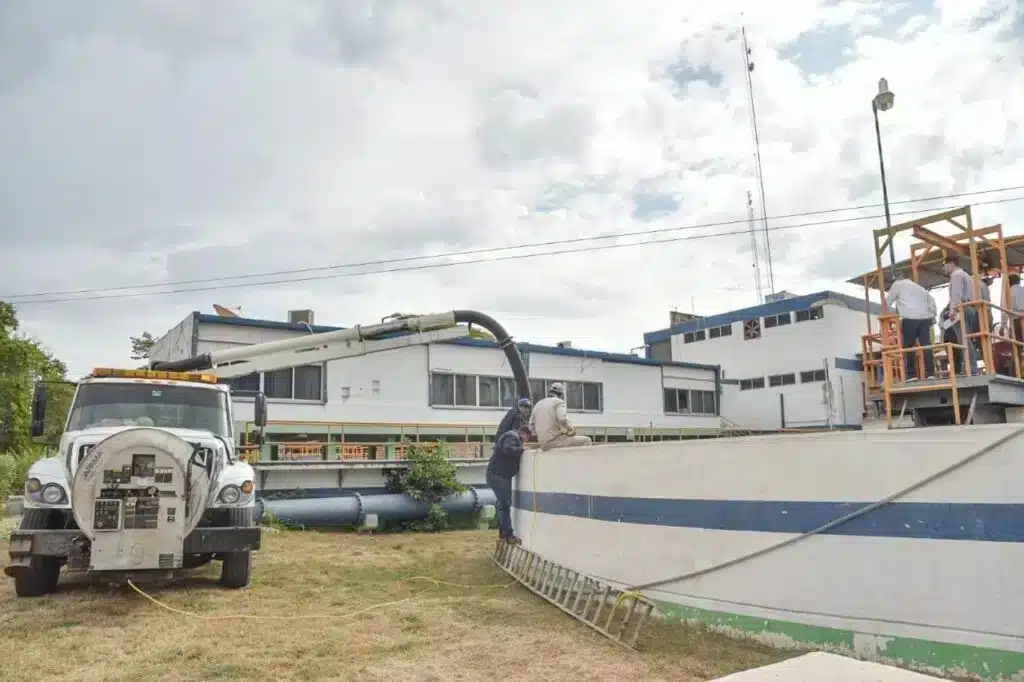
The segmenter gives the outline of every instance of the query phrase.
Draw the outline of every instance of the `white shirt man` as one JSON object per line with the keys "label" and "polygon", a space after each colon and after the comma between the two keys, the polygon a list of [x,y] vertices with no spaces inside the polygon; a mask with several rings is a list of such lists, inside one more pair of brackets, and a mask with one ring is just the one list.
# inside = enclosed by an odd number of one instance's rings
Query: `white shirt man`
{"label": "white shirt man", "polygon": [[[963,370],[965,374],[974,375],[978,374],[977,361],[979,350],[976,339],[965,339],[963,335],[963,326],[967,327],[967,334],[978,332],[979,324],[977,310],[973,307],[958,308],[959,304],[966,303],[974,300],[971,278],[959,265],[958,260],[955,256],[948,256],[944,262],[944,270],[949,277],[949,301],[950,319],[957,323],[952,326],[957,336],[958,344],[965,346],[965,366]],[[960,324],[961,310],[963,313],[964,325]]]}
{"label": "white shirt man", "polygon": [[[900,316],[900,326],[903,348],[912,348],[915,344],[924,347],[931,345],[931,330],[937,311],[937,305],[929,290],[902,275],[892,285],[887,295],[887,303],[890,309],[895,310]],[[905,380],[910,381],[918,379],[916,353],[903,353],[904,362]],[[924,351],[924,366],[925,378],[934,378],[934,356],[932,350]]]}
{"label": "white shirt man", "polygon": [[934,320],[937,313],[937,306],[934,298],[929,291],[917,283],[903,276],[895,281],[887,294],[887,302],[890,308],[895,310],[903,318],[917,320]]}
{"label": "white shirt man", "polygon": [[553,382],[549,388],[547,397],[537,402],[532,411],[529,424],[536,437],[541,450],[548,450],[553,448],[578,446],[592,444],[589,437],[576,435],[575,430],[568,418],[567,407],[564,398],[564,386],[559,382]]}

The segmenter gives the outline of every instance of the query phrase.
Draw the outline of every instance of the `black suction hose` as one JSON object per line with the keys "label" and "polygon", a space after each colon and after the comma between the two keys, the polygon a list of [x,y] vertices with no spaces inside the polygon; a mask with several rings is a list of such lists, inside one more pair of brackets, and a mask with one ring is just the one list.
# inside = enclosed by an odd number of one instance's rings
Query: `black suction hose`
{"label": "black suction hose", "polygon": [[474,324],[492,333],[495,337],[499,346],[504,352],[507,358],[515,380],[519,398],[531,398],[528,374],[523,360],[513,340],[503,326],[490,316],[476,311],[466,310],[455,310],[454,319],[458,323]]}

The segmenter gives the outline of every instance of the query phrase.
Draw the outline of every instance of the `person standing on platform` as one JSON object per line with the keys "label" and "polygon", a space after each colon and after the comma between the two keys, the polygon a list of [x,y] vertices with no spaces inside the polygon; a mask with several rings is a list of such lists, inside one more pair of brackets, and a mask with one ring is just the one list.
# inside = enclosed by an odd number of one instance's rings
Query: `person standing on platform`
{"label": "person standing on platform", "polygon": [[960,309],[960,305],[974,300],[971,278],[960,266],[958,259],[954,256],[948,256],[944,262],[944,270],[949,277],[949,305],[950,315],[957,338],[957,342],[964,347],[964,355],[965,361],[964,374],[973,376],[978,374],[977,364],[978,350],[974,339],[967,340],[964,335],[964,326],[967,334],[973,334],[979,332],[979,319],[977,310],[973,307],[967,306]]}
{"label": "person standing on platform", "polygon": [[[937,312],[936,302],[928,290],[904,275],[898,275],[886,296],[888,307],[900,314],[900,326],[903,348],[911,348],[916,345],[927,347],[931,342],[931,331]],[[914,353],[904,353],[905,380],[910,381],[918,379],[916,357]],[[925,350],[924,354],[925,378],[934,379],[934,356],[932,350]]]}

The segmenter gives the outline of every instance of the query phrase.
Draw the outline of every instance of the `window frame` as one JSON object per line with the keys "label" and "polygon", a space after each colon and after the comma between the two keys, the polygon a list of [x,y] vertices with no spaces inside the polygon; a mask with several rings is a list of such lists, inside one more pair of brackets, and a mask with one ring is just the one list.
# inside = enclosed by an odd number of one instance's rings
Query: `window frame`
{"label": "window frame", "polygon": [[767,376],[769,388],[779,388],[796,384],[796,373],[792,372]]}
{"label": "window frame", "polygon": [[[463,372],[439,371],[432,370],[428,374],[428,407],[439,409],[478,410],[507,410],[515,405],[517,397],[514,378],[500,375]],[[575,413],[601,414],[604,410],[603,382],[587,381],[571,381],[559,379],[549,379],[530,377],[531,392],[537,400],[545,397],[551,384],[558,382],[566,386],[566,399],[568,412]],[[475,404],[459,404],[458,388],[453,388],[453,403],[439,403],[435,401],[434,376],[453,377],[452,382],[453,386],[457,386],[460,379],[473,378],[475,388]],[[498,405],[481,405],[481,381],[493,380],[497,382],[498,394]],[[583,409],[569,406],[570,393],[575,392],[578,385]],[[596,385],[598,407],[592,407],[587,399],[588,390],[590,386],[590,398]]]}
{"label": "window frame", "polygon": [[800,384],[809,383],[819,383],[827,381],[827,372],[823,367],[818,369],[803,371],[799,373]]}
{"label": "window frame", "polygon": [[[713,417],[719,415],[718,397],[714,390],[710,390],[668,387],[663,386],[663,414],[671,416]],[[704,411],[703,402],[705,396],[710,396],[712,407],[712,412]],[[676,406],[675,410],[669,410],[669,395],[673,396]],[[698,396],[702,407],[698,410],[694,409]],[[680,402],[685,402],[685,408],[680,407]],[[685,400],[680,399],[685,395]]]}
{"label": "window frame", "polygon": [[[228,385],[233,400],[252,400],[256,393],[263,392],[269,402],[299,404],[327,404],[327,362],[297,365],[276,370],[255,372],[242,376],[219,380],[219,383]],[[318,398],[295,398],[296,392],[296,370],[300,368],[318,368],[320,376]],[[290,375],[289,386],[289,397],[279,397],[268,394],[267,389],[267,375],[271,375],[287,371]],[[256,378],[255,389],[241,382],[250,382]],[[246,361],[235,361],[227,365],[238,364]]]}
{"label": "window frame", "polygon": [[740,390],[742,391],[766,389],[766,381],[764,376],[754,377],[739,380]]}

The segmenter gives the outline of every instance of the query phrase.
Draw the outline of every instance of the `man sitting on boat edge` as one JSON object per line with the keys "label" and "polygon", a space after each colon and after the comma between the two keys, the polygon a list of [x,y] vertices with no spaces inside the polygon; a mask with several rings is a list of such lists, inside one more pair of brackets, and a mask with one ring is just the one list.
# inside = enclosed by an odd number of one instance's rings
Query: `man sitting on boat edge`
{"label": "man sitting on boat edge", "polygon": [[515,430],[506,431],[495,441],[486,472],[486,481],[496,496],[496,508],[499,525],[499,538],[511,544],[517,544],[521,541],[515,536],[511,520],[512,492],[512,478],[518,475],[525,446],[531,435],[530,426],[522,424]]}
{"label": "man sitting on boat edge", "polygon": [[530,428],[536,435],[539,448],[546,451],[555,448],[570,447],[588,445],[592,442],[590,437],[577,435],[573,426],[568,418],[567,407],[564,397],[565,389],[561,382],[553,382],[549,388],[547,397],[541,400],[535,405],[530,418]]}

